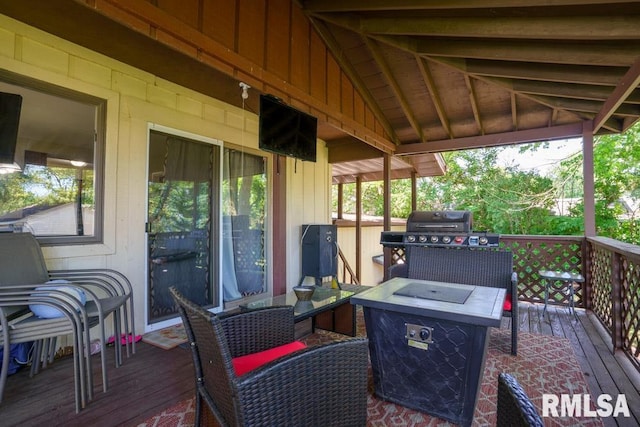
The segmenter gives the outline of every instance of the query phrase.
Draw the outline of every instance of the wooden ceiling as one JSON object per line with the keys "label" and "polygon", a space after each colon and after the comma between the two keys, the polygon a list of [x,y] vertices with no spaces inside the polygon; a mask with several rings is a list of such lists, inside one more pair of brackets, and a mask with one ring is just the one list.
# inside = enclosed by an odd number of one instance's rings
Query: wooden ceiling
{"label": "wooden ceiling", "polygon": [[[640,2],[587,0],[203,0],[50,0],[46,2],[0,0],[0,12],[164,78],[234,105],[238,105],[238,81],[249,81],[255,91],[274,92],[319,117],[319,136],[327,142],[335,182],[349,182],[358,176],[373,180],[381,176],[383,152],[394,155],[392,177],[442,174],[446,169],[439,152],[577,137],[592,128],[596,135],[623,132],[640,118]],[[321,40],[332,58],[319,48],[315,40]]]}
{"label": "wooden ceiling", "polygon": [[377,114],[397,147],[395,154],[403,156],[507,144],[563,139],[582,135],[584,126],[592,126],[596,135],[623,132],[640,118],[640,2],[581,0],[488,0],[299,0],[301,7],[367,103]]}

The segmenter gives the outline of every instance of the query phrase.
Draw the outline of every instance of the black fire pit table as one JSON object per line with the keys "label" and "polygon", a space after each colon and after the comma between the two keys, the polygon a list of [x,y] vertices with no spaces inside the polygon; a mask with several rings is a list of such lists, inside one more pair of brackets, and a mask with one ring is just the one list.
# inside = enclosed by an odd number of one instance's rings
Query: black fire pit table
{"label": "black fire pit table", "polygon": [[378,397],[437,417],[464,426],[471,425],[474,410],[482,379],[490,327],[500,327],[505,289],[402,278],[395,278],[351,297],[351,304],[363,306],[373,374],[375,393]]}

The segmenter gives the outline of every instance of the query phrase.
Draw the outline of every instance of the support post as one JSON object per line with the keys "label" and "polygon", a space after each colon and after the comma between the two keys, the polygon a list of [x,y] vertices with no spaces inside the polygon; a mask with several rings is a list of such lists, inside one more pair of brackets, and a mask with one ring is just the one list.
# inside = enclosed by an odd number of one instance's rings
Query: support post
{"label": "support post", "polygon": [[286,158],[275,154],[274,158],[275,164],[275,173],[272,174],[273,178],[273,216],[272,220],[273,226],[272,251],[272,287],[274,296],[285,294],[287,279],[286,275],[287,269],[286,224]]}
{"label": "support post", "polygon": [[411,210],[412,212],[417,210],[417,175],[416,171],[412,171],[411,174]]}
{"label": "support post", "polygon": [[584,187],[583,191],[584,195],[584,232],[586,237],[596,237],[595,212],[595,201],[594,178],[594,165],[593,146],[594,142],[593,133],[593,121],[585,121],[583,124],[583,167]]}
{"label": "support post", "polygon": [[[383,156],[383,231],[390,231],[391,223],[390,215],[391,205],[390,183],[391,179],[391,155],[386,152]],[[392,248],[384,247],[383,250],[384,257],[383,268],[383,280],[389,280],[389,269],[392,264]]]}
{"label": "support post", "polygon": [[356,243],[355,241],[356,259],[355,265],[356,271],[356,276],[359,282],[362,277],[361,265],[362,251],[362,190],[362,179],[359,175],[356,178],[356,216],[355,233]]}

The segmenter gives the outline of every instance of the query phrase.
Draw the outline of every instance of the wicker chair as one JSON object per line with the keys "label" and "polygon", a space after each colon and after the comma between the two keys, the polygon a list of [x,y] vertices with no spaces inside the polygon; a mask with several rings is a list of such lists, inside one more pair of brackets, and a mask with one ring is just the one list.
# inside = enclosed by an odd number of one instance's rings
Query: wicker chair
{"label": "wicker chair", "polygon": [[408,264],[406,273],[408,278],[475,285],[480,286],[506,288],[507,299],[504,306],[503,316],[511,317],[511,355],[517,355],[518,314],[518,298],[517,275],[513,270],[513,256],[511,252],[495,250],[455,249],[420,247],[410,247],[407,254]]}
{"label": "wicker chair", "polygon": [[196,379],[196,427],[202,422],[202,400],[206,403],[218,423],[223,426],[365,426],[367,416],[367,374],[368,358],[367,339],[353,338],[295,351],[240,375],[234,370],[234,358],[249,355],[294,341],[293,307],[274,307],[235,313],[224,317],[210,313],[187,299],[173,287],[169,290],[177,304],[191,346]]}
{"label": "wicker chair", "polygon": [[498,379],[497,420],[497,427],[543,427],[544,424],[536,409],[520,385],[514,377],[505,373],[500,373]]}

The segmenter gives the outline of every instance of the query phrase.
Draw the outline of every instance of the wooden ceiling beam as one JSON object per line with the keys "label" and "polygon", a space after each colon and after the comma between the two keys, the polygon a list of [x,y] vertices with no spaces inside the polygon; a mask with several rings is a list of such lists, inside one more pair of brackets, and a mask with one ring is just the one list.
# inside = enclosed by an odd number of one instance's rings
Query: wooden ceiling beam
{"label": "wooden ceiling beam", "polygon": [[[608,89],[600,88],[594,85],[615,86],[619,80],[624,68],[618,67],[562,65],[554,65],[544,64],[544,66],[532,67],[528,64],[513,61],[496,63],[492,61],[486,61],[470,59],[460,61],[440,57],[438,58],[428,58],[458,69],[467,75],[471,74],[479,76],[483,74],[490,76],[496,74],[500,76],[507,75],[513,79],[511,83],[505,84],[507,80],[503,81],[502,86],[514,92],[528,94],[526,87],[530,89],[534,88],[533,95],[545,85],[551,90],[550,95],[580,99],[586,99],[603,100],[602,96],[608,96]],[[409,38],[403,38],[399,44],[394,37],[376,37],[381,41],[407,51],[416,52],[416,44],[414,40]],[[554,108],[556,116],[558,104],[554,102],[544,102],[549,107]],[[613,131],[619,128],[610,122],[606,127]],[[638,100],[637,96],[628,95],[629,101]],[[578,80],[578,84],[571,81],[567,82],[567,75],[573,80]],[[631,107],[628,112],[633,115],[635,110]],[[538,102],[544,98],[533,98]],[[591,92],[587,91],[590,86],[594,90]],[[478,122],[478,117],[474,112],[474,116]],[[491,80],[491,76],[483,80]],[[589,92],[597,94],[589,96]],[[594,112],[593,107],[588,110]],[[571,83],[568,87],[565,83]],[[521,79],[531,79],[530,81]]]}
{"label": "wooden ceiling beam", "polygon": [[363,98],[367,105],[376,116],[380,122],[388,136],[396,145],[399,144],[399,139],[380,107],[378,103],[353,67],[350,61],[346,59],[342,48],[327,28],[325,23],[319,20],[309,17],[310,21],[317,32],[333,55],[342,70],[351,81],[354,86]]}
{"label": "wooden ceiling beam", "polygon": [[427,63],[424,58],[416,55],[415,58],[424,82],[428,89],[431,95],[431,98],[439,118],[440,122],[448,135],[452,138],[454,137],[441,97]]}
{"label": "wooden ceiling beam", "polygon": [[621,132],[625,132],[638,121],[636,118],[625,118],[623,120]]}
{"label": "wooden ceiling beam", "polygon": [[[512,93],[517,93],[524,97],[547,107],[553,111],[552,116],[552,124],[556,122],[559,112],[562,111],[566,113],[573,114],[583,121],[592,121],[596,113],[594,110],[598,108],[592,104],[589,108],[583,104],[576,108],[568,108],[578,106],[575,104],[570,104],[571,99],[567,99],[567,103],[562,104],[562,98],[558,98],[553,96],[541,96],[523,92],[516,92],[511,81],[503,79],[491,79],[484,77],[476,77],[490,84],[496,84],[508,90]],[[621,132],[621,127],[618,119],[610,119],[602,126],[610,131],[616,133]]]}
{"label": "wooden ceiling beam", "polygon": [[[401,10],[430,10],[453,9],[474,9],[497,8],[524,8],[549,6],[549,0],[487,0],[483,1],[471,0],[432,0],[428,1],[420,0],[369,0],[365,1],[359,0],[300,0],[303,9],[313,13],[328,12],[359,12]],[[604,0],[553,0],[553,6],[581,6],[591,4],[602,4]],[[628,0],[613,0],[606,2],[614,5],[618,3],[628,3]]]}
{"label": "wooden ceiling beam", "polygon": [[460,150],[527,143],[581,137],[583,132],[583,124],[581,122],[572,124],[555,126],[546,128],[533,129],[511,132],[485,135],[477,137],[468,137],[449,140],[432,141],[423,143],[403,144],[396,149],[395,155],[408,155],[430,153],[437,153]]}
{"label": "wooden ceiling beam", "polygon": [[[492,79],[482,76],[476,76],[470,73],[463,68],[457,68],[461,65],[465,65],[464,61],[461,63],[457,61],[452,62],[450,61],[441,61],[442,65],[448,66],[462,72],[465,78],[465,82],[469,81],[470,75],[489,84],[494,84],[503,88],[513,94],[514,92],[510,79]],[[531,98],[529,94],[523,94],[523,96],[543,105],[550,109],[556,109],[553,105],[547,104],[538,99]],[[585,120],[581,117],[573,112],[569,111],[570,114],[576,115],[578,119]],[[484,135],[484,130],[479,126],[480,135]],[[474,111],[474,117],[476,122],[480,123],[479,120]],[[467,83],[467,87],[470,87],[470,83]],[[586,121],[587,120],[592,120],[590,116]],[[555,113],[557,116],[557,111]],[[513,108],[512,113],[513,115]]]}
{"label": "wooden ceiling beam", "polygon": [[382,157],[383,153],[380,151],[354,138],[347,137],[337,140],[327,141],[328,155],[328,163],[335,163],[351,161],[363,160]]}
{"label": "wooden ceiling beam", "polygon": [[481,60],[470,59],[466,60],[440,57],[430,57],[429,59],[477,76],[500,77],[523,80],[545,81],[563,83],[568,83],[598,85],[615,87],[626,71],[627,67],[616,67],[546,64],[533,64],[522,62]]}
{"label": "wooden ceiling beam", "polygon": [[511,92],[511,106],[512,126],[513,130],[518,130],[517,111],[517,96],[515,92]]}
{"label": "wooden ceiling beam", "polygon": [[628,43],[606,46],[600,46],[601,50],[596,50],[597,45],[566,47],[558,50],[556,42],[551,50],[548,42],[542,43],[511,43],[503,42],[495,44],[474,40],[457,41],[447,40],[417,41],[411,37],[371,36],[381,42],[416,55],[421,55],[427,59],[442,62],[447,62],[458,68],[474,74],[479,74],[535,80],[547,80],[561,82],[616,86],[628,67],[640,54],[640,42],[634,47]]}
{"label": "wooden ceiling beam", "polygon": [[[591,112],[590,114],[586,114],[581,110],[567,110],[563,109],[557,103],[551,102],[549,97],[535,96],[523,92],[519,94],[550,109],[554,110],[553,117],[553,122],[555,123],[559,110],[575,115],[579,120],[588,121],[592,120],[596,112]],[[482,76],[472,75],[476,78],[490,84],[496,84],[511,92],[515,92],[509,79],[493,79]],[[606,123],[603,127],[604,127],[612,132],[620,132],[621,127],[618,120],[609,119]],[[460,62],[441,61],[442,65],[450,66],[459,70],[465,75],[469,75],[470,73],[463,69],[459,69]]]}
{"label": "wooden ceiling beam", "polygon": [[472,80],[468,74],[465,74],[464,77],[465,81],[469,94],[469,100],[473,112],[474,118],[480,134],[484,134],[484,130],[478,106],[477,99],[474,88]]}
{"label": "wooden ceiling beam", "polygon": [[[530,95],[530,99],[538,100],[546,105],[565,110],[582,112],[596,114],[602,110],[603,104],[602,102],[569,98],[563,98],[552,96]],[[620,116],[629,116],[636,117],[640,116],[640,106],[629,104],[623,104],[619,103],[616,107],[615,111],[615,115]]]}
{"label": "wooden ceiling beam", "polygon": [[[608,131],[603,133],[622,133],[623,129],[624,118],[620,118],[610,117],[602,127]],[[595,117],[595,113],[589,113],[576,111],[575,114],[579,117],[584,121],[591,122]]]}
{"label": "wooden ceiling beam", "polygon": [[[638,56],[640,52],[640,41],[625,41],[625,43],[606,42],[570,43],[555,41],[550,46],[549,41],[484,39],[432,39],[425,37],[421,37],[414,42],[415,53],[423,55],[457,58],[482,59],[508,61],[518,61],[551,64],[618,66],[628,67]],[[386,36],[385,40],[391,43],[395,37]],[[399,40],[397,46],[406,45],[406,41]],[[640,38],[640,26],[637,34]]]}
{"label": "wooden ceiling beam", "polygon": [[619,114],[621,109],[625,106],[622,105],[627,98],[640,84],[640,57],[629,69],[616,88],[602,106],[594,120],[593,132],[596,133],[613,114]]}
{"label": "wooden ceiling beam", "polygon": [[[635,13],[640,4],[625,3],[613,8],[603,2],[559,2],[499,1],[492,3],[476,1],[423,1],[399,0],[395,2],[367,1],[318,1],[310,0],[302,3],[313,8],[319,17],[362,36],[366,36],[434,62],[451,66],[462,72],[468,88],[473,91],[473,78],[508,89],[511,99],[511,118],[514,128],[518,129],[518,98],[522,96],[548,108],[550,123],[566,119],[565,113],[574,114],[579,121],[593,120],[597,113],[602,117],[601,129],[617,133],[638,115],[636,105],[640,99],[636,88],[640,83],[633,78],[628,83],[634,87],[620,89],[618,82],[640,55],[640,15]],[[347,12],[352,8],[363,13],[321,13],[330,3],[339,11]],[[567,21],[566,12],[572,11],[572,6],[583,6]],[[440,10],[435,14],[411,13],[415,10]],[[366,11],[395,10],[395,14],[366,13]],[[536,7],[538,13],[530,14],[524,13],[527,7]],[[613,96],[612,87],[624,92],[622,97]],[[450,12],[457,9],[468,9],[468,14]],[[494,77],[512,80],[497,82]],[[474,110],[474,119],[479,123],[478,116]],[[562,88],[560,83],[572,83]],[[448,117],[450,128],[455,128]],[[603,86],[590,88],[586,85]]]}
{"label": "wooden ceiling beam", "polygon": [[[579,84],[563,84],[552,82],[508,79],[488,77],[483,77],[486,82],[494,82],[504,87],[510,87],[514,92],[536,95],[544,95],[567,98],[585,99],[597,101],[604,101],[611,95],[613,88],[604,86],[600,86]],[[630,93],[625,102],[636,104],[640,102],[640,89],[635,89]]]}
{"label": "wooden ceiling beam", "polygon": [[560,111],[556,109],[552,109],[551,112],[549,125],[550,127],[554,125],[557,121],[559,112]]}
{"label": "wooden ceiling beam", "polygon": [[[337,175],[332,177],[332,184],[346,184],[355,183],[357,178],[362,182],[383,181],[383,171],[373,171],[371,172],[366,172],[358,174]],[[405,179],[411,176],[411,174],[415,170],[411,167],[404,169],[394,169],[390,171],[390,180]],[[433,175],[441,175],[442,173],[435,170]]]}
{"label": "wooden ceiling beam", "polygon": [[634,15],[618,16],[613,13],[605,19],[601,16],[575,16],[568,20],[561,16],[505,16],[471,17],[456,16],[452,17],[432,17],[414,16],[409,12],[400,18],[396,16],[380,17],[368,17],[360,15],[357,19],[352,17],[350,20],[361,33],[372,34],[401,35],[440,37],[456,37],[508,39],[565,40],[585,40],[590,41],[601,40],[640,39],[640,16]]}
{"label": "wooden ceiling beam", "polygon": [[364,37],[365,42],[372,55],[388,83],[399,103],[409,123],[420,141],[425,141],[423,130],[416,118],[410,105],[402,91],[399,84],[396,80],[392,71],[389,66],[380,49],[377,45],[375,40]]}

